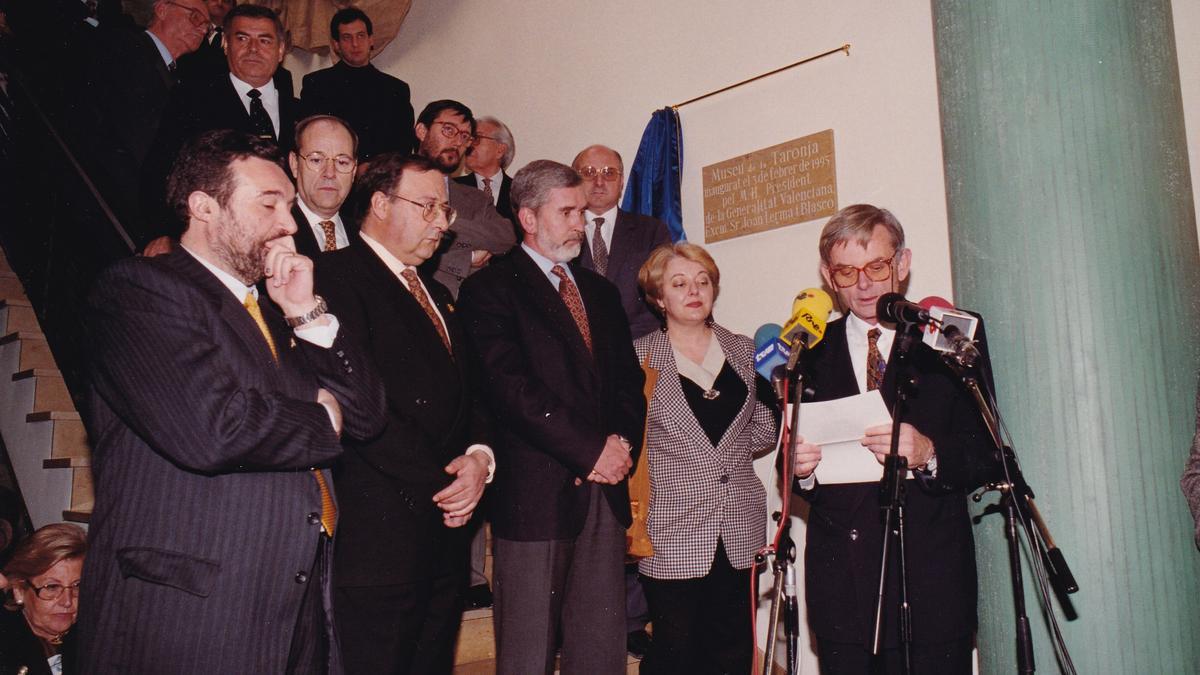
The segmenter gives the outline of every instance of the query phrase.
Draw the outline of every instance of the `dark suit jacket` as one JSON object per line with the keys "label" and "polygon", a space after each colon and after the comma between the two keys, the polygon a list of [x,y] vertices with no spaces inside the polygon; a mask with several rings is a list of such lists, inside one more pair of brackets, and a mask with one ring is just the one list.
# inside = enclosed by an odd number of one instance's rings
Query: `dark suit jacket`
{"label": "dark suit jacket", "polygon": [[[318,241],[311,225],[298,205],[292,207],[292,215],[297,225],[297,233],[293,236],[297,252],[314,259],[320,254],[324,252],[324,240]],[[340,215],[347,234],[347,238],[351,244],[357,240],[359,229],[357,224],[346,212],[344,205]]]}
{"label": "dark suit jacket", "polygon": [[[166,234],[178,236],[183,226],[164,204],[165,180],[181,147],[189,140],[202,132],[217,129],[231,129],[253,133],[250,116],[233,86],[230,75],[226,73],[203,79],[184,82],[173,90],[156,137],[144,164],[142,174],[143,209],[146,214],[156,214],[157,235]],[[284,154],[292,149],[294,129],[299,113],[299,102],[290,96],[290,92],[277,85],[279,92],[279,129],[277,141]]]}
{"label": "dark suit jacket", "polygon": [[352,334],[363,337],[370,358],[368,367],[378,371],[387,392],[387,427],[381,435],[367,442],[351,441],[335,474],[344,521],[335,552],[336,584],[348,586],[388,585],[433,579],[457,567],[466,570],[468,536],[463,528],[446,528],[432,497],[453,480],[443,468],[474,443],[488,443],[488,421],[470,386],[466,361],[467,341],[447,290],[428,276],[422,278],[445,323],[457,359],[448,354],[433,324],[410,293],[369,246],[360,239],[347,248],[320,256],[318,264],[318,289],[341,322]]}
{"label": "dark suit jacket", "polygon": [[[470,277],[463,285],[459,306],[476,355],[487,400],[497,419],[504,420],[496,446],[498,470],[490,495],[490,514],[494,535],[510,540],[541,541],[575,538],[584,524],[590,489],[602,489],[617,518],[628,527],[631,516],[626,482],[604,487],[586,481],[611,433],[630,439],[636,460],[643,433],[646,404],[642,393],[643,377],[614,286],[583,268],[572,267],[591,327],[594,353],[589,353],[571,314],[552,284],[523,249],[519,246]],[[573,485],[576,478],[586,479],[580,488]]]}
{"label": "dark suit jacket", "polygon": [[177,59],[177,72],[182,80],[206,79],[221,74],[229,74],[228,61],[222,45],[221,36],[217,34],[210,43],[210,36],[206,36],[196,51],[183,55]]}
{"label": "dark suit jacket", "polygon": [[[609,252],[609,260],[605,277],[617,287],[621,296],[622,306],[629,321],[632,335],[635,339],[661,327],[661,321],[648,307],[638,286],[637,278],[639,270],[652,251],[659,245],[672,243],[665,223],[655,218],[618,209],[618,213]],[[594,271],[595,267],[590,249],[590,241],[585,241],[577,262],[587,269]]]}
{"label": "dark suit jacket", "polygon": [[[40,640],[31,630],[22,612],[0,609],[0,673],[9,674],[25,673],[25,675],[51,675],[51,671]],[[74,655],[75,633],[71,632],[66,635],[59,651],[62,656],[64,672],[70,674],[75,672],[75,659]]]}
{"label": "dark suit jacket", "polygon": [[486,250],[497,256],[506,252],[517,242],[511,222],[501,217],[486,195],[476,188],[469,188],[455,181],[449,181],[448,190],[449,202],[457,212],[457,217],[434,256],[421,266],[424,271],[433,270],[431,275],[449,290],[456,298],[463,280],[475,271],[471,266],[471,258],[473,250]]}
{"label": "dark suit jacket", "polygon": [[329,350],[292,338],[278,310],[264,297],[259,302],[280,354],[277,364],[255,321],[224,285],[185,250],[178,248],[161,257],[124,259],[101,275],[90,298],[89,324],[94,348],[92,384],[84,416],[94,447],[92,458],[95,492],[78,625],[81,672],[283,672],[308,583],[322,583],[329,598],[329,575],[310,579],[321,538],[321,494],[309,468],[330,466],[343,452],[324,407],[315,402],[319,386],[331,391],[342,405],[345,438],[366,438],[382,430],[383,387],[348,331],[341,331]]}
{"label": "dark suit jacket", "polygon": [[379,153],[393,151],[407,154],[415,150],[414,116],[409,87],[404,81],[382,72],[370,64],[360,68],[351,67],[340,61],[331,67],[313,72],[303,77],[301,94],[305,114],[331,114],[342,118],[350,124],[359,137],[359,158],[367,160]]}
{"label": "dark suit jacket", "polygon": [[98,30],[79,66],[84,81],[77,92],[76,118],[67,130],[74,135],[79,158],[126,229],[135,240],[147,239],[139,212],[139,185],[141,169],[157,133],[175,80],[146,31]]}
{"label": "dark suit jacket", "polygon": [[[500,214],[514,223],[514,226],[519,227],[519,226],[511,207],[511,187],[512,179],[506,172],[502,172],[502,179],[497,196],[496,209]],[[468,173],[453,179],[456,182],[472,188],[479,189],[475,174],[472,172]]]}
{"label": "dark suit jacket", "polygon": [[[935,352],[917,339],[910,350],[909,371],[918,378],[917,389],[901,418],[933,441],[938,460],[937,479],[907,481],[905,512],[909,595],[915,644],[939,642],[970,636],[976,627],[976,573],[972,533],[965,493],[974,487],[991,451],[991,443],[970,394]],[[810,503],[805,564],[809,625],[818,637],[837,642],[862,644],[869,649],[877,590],[882,527],[876,482],[860,484],[820,485],[802,494]],[[845,318],[829,323],[823,341],[801,358],[806,387],[816,392],[809,400],[831,400],[860,393],[847,347]],[[887,646],[898,646],[898,604],[897,566],[893,561],[885,603],[885,638]],[[901,336],[897,334],[881,391],[889,409],[894,409],[894,384],[898,369],[896,355]],[[986,344],[981,323],[976,334],[986,358]]]}

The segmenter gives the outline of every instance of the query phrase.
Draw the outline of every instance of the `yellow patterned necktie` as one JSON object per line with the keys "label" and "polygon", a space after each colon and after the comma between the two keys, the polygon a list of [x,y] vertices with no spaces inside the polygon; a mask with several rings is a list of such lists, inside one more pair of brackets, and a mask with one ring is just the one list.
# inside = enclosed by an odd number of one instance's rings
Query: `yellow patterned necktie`
{"label": "yellow patterned necktie", "polygon": [[867,390],[871,391],[882,388],[886,364],[879,351],[877,342],[881,332],[879,328],[872,328],[867,333],[868,342],[867,369]]}
{"label": "yellow patterned necktie", "polygon": [[323,231],[324,239],[323,252],[333,251],[337,250],[336,233],[336,224],[330,220],[322,220],[319,224]]}
{"label": "yellow patterned necktie", "polygon": [[[321,470],[315,469],[311,472],[319,487],[321,498],[322,510],[320,520],[325,531],[331,538],[335,531],[337,516],[337,510],[330,491]],[[278,354],[276,346],[263,316],[255,295],[251,292],[246,295],[243,305],[257,325],[266,341],[274,359],[278,364]]]}

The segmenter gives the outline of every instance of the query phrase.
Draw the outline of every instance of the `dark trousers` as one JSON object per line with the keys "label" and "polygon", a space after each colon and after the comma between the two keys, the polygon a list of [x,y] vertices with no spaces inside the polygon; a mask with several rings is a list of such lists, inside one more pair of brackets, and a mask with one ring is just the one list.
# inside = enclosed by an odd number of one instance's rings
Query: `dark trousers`
{"label": "dark trousers", "polygon": [[434,579],[402,584],[362,587],[338,587],[334,593],[334,604],[343,662],[347,673],[369,673],[383,675],[450,673],[453,669],[454,649],[462,617],[465,580],[460,568]]}
{"label": "dark trousers", "polygon": [[[900,648],[884,649],[879,657],[873,657],[868,649],[861,644],[838,643],[818,638],[817,643],[821,675],[900,675],[903,671]],[[972,671],[972,655],[973,641],[970,637],[944,643],[912,645],[912,675],[970,675]]]}
{"label": "dark trousers", "polygon": [[565,675],[589,674],[606,675],[624,672],[626,657],[625,603],[623,568],[625,545],[624,531],[598,485],[588,484],[581,488],[591,490],[589,508],[582,531],[573,540],[545,541],[516,541],[493,537],[497,671],[499,675],[548,675],[554,671],[556,638],[561,633],[561,672]]}
{"label": "dark trousers", "polygon": [[732,569],[720,540],[712,567],[705,577],[680,580],[659,580],[643,576],[642,581],[648,598],[653,629],[653,645],[640,666],[642,675],[691,674],[747,674],[751,673],[754,646],[751,626],[750,571]]}

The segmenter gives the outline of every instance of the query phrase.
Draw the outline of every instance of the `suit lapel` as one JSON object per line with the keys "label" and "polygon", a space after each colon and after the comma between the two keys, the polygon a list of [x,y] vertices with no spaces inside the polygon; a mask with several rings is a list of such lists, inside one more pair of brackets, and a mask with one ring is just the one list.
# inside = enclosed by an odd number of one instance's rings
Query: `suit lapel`
{"label": "suit lapel", "polygon": [[634,249],[638,234],[637,227],[631,215],[622,210],[618,209],[609,251],[609,259],[605,276],[611,280],[616,278],[630,256],[630,252]]}
{"label": "suit lapel", "polygon": [[297,252],[311,258],[316,256],[321,250],[321,243],[317,241],[311,225],[303,212],[298,205],[292,207],[292,214],[297,226],[297,231],[294,236]]}
{"label": "suit lapel", "polygon": [[[547,316],[550,322],[562,335],[576,353],[581,363],[587,364],[590,371],[595,372],[596,360],[588,350],[578,326],[562,298],[538,265],[519,246],[514,250],[513,261],[520,277],[530,290],[531,303]],[[587,297],[591,293],[585,293],[579,282],[580,275],[576,275],[576,284],[579,288],[588,317],[589,323],[606,320],[595,314],[596,308],[590,306]],[[597,331],[593,328],[592,333],[594,350],[600,348],[596,341]]]}
{"label": "suit lapel", "polygon": [[[272,368],[263,368],[262,372],[278,371],[275,357],[257,324],[243,305],[226,286],[188,252],[180,248],[171,254],[169,260],[177,270],[209,295],[218,314],[238,337],[249,357],[255,362]],[[279,312],[267,302],[260,298],[259,304],[276,345],[281,360],[290,343],[290,336],[283,335],[278,328]]]}
{"label": "suit lapel", "polygon": [[737,415],[736,415],[717,445],[718,454],[723,457],[728,454],[730,444],[737,438],[737,434],[731,435],[730,431],[742,429],[753,412],[753,403],[756,399],[755,394],[756,387],[755,378],[755,373],[750,364],[732,356],[739,353],[735,336],[723,327],[714,325],[713,329],[714,335],[720,345],[728,363],[747,388],[747,394]]}

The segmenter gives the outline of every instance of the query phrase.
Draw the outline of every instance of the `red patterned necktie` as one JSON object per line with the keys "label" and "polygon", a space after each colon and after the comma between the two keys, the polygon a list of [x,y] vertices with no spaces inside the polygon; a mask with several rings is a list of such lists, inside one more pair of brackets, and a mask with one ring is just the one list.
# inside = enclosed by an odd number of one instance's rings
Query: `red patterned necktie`
{"label": "red patterned necktie", "polygon": [[407,283],[410,292],[432,322],[447,351],[452,354],[449,338],[445,326],[432,305],[414,269],[410,267],[405,269],[400,273]]}
{"label": "red patterned necktie", "polygon": [[494,203],[495,201],[494,193],[492,187],[492,179],[487,177],[482,179],[484,184],[483,190],[490,200]]}
{"label": "red patterned necktie", "polygon": [[330,220],[323,220],[319,224],[324,234],[324,246],[323,251],[325,252],[337,250],[336,233],[336,226],[334,222]]}
{"label": "red patterned necktie", "polygon": [[[321,497],[322,511],[320,519],[327,535],[332,537],[335,531],[337,516],[337,510],[330,491],[321,470],[315,469],[310,471],[318,485]],[[253,293],[248,293],[245,298],[243,304],[262,333],[277,364],[278,362],[278,354],[277,349],[256,299]]]}
{"label": "red patterned necktie", "polygon": [[593,352],[593,347],[589,324],[584,306],[578,289],[561,265],[555,265],[550,272],[560,278],[559,293],[571,314],[578,328],[589,351]]}
{"label": "red patterned necktie", "polygon": [[882,388],[886,364],[879,351],[877,343],[882,331],[878,328],[871,328],[867,334],[868,349],[867,362],[867,390],[871,391]]}

